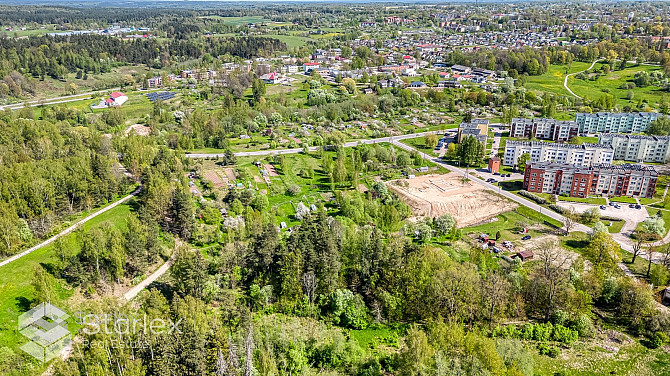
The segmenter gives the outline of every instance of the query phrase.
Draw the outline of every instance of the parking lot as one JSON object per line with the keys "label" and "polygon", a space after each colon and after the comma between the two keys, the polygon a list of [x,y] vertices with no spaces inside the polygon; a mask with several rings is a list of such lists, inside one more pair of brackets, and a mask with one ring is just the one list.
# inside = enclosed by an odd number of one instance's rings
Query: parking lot
{"label": "parking lot", "polygon": [[637,224],[641,222],[649,216],[649,215],[645,207],[643,205],[640,209],[630,208],[629,204],[619,203],[620,207],[619,210],[612,206],[606,205],[606,209],[602,210],[599,205],[559,201],[557,204],[561,207],[568,209],[572,207],[578,213],[582,213],[587,210],[595,207],[599,209],[601,216],[611,217],[623,220],[626,222],[622,231],[622,233],[630,232],[636,228]]}

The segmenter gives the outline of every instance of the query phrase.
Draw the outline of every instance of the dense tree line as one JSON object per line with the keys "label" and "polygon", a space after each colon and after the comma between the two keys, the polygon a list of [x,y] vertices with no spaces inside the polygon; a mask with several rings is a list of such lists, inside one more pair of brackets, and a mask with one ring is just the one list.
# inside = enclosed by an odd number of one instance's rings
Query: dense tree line
{"label": "dense tree line", "polygon": [[33,120],[20,117],[30,115],[30,109],[23,112],[11,113],[6,111],[0,118],[0,126],[3,130],[0,139],[0,214],[0,236],[3,240],[0,246],[0,254],[6,255],[14,252],[34,237],[41,237],[48,233],[66,217],[108,202],[129,187],[126,178],[120,173],[110,140],[90,128],[74,128],[65,123],[56,123],[46,120]]}

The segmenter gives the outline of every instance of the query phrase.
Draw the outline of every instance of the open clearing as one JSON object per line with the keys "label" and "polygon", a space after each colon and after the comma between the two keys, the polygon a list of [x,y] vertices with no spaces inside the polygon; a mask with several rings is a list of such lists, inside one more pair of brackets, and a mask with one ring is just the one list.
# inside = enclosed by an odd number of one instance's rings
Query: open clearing
{"label": "open clearing", "polygon": [[518,205],[487,191],[482,186],[469,181],[463,182],[460,175],[453,173],[446,174],[418,176],[412,179],[400,179],[391,181],[387,186],[399,195],[411,208],[414,215],[436,217],[446,213],[451,214],[457,221],[459,227],[471,226],[494,217],[501,213],[512,210]]}

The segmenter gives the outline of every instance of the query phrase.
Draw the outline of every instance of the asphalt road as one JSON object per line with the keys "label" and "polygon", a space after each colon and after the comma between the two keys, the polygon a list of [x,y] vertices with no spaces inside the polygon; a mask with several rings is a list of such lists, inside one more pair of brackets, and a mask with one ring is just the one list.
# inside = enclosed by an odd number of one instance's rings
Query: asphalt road
{"label": "asphalt road", "polygon": [[[344,143],[343,147],[353,147],[364,144],[389,143],[399,140],[420,137],[430,134],[442,135],[445,131],[443,130],[438,130],[402,135],[393,136],[371,139],[363,139]],[[243,152],[238,152],[234,153],[235,157],[257,156],[278,155],[293,154],[302,152],[304,148],[292,148],[290,149],[266,150]],[[216,158],[226,156],[222,153],[193,153],[184,155],[189,158]],[[307,149],[311,152],[317,151],[323,147],[321,146],[314,146]]]}

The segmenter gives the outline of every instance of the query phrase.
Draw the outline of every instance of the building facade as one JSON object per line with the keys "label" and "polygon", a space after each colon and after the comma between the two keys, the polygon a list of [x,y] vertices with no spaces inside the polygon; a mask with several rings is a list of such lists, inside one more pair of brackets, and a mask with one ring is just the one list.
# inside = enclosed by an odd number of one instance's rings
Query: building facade
{"label": "building facade", "polygon": [[562,121],[546,118],[535,118],[531,119],[521,118],[512,118],[510,136],[518,138],[534,138],[551,140],[556,141],[567,141],[578,135],[578,124],[572,121]]}
{"label": "building facade", "polygon": [[530,162],[545,162],[565,164],[588,167],[594,164],[611,164],[614,159],[614,151],[612,147],[608,145],[591,144],[587,143],[580,145],[544,142],[512,141],[507,141],[503,159],[503,164],[507,166],[513,166],[518,164],[519,157],[526,153],[530,155]]}
{"label": "building facade", "polygon": [[614,153],[614,159],[643,163],[666,163],[670,161],[670,136],[649,136],[633,135],[606,133],[599,135],[599,144],[612,146]]}
{"label": "building facade", "polygon": [[651,122],[662,116],[660,113],[646,112],[624,113],[603,112],[596,113],[577,113],[575,116],[575,121],[579,126],[579,133],[634,133],[645,132]]}
{"label": "building facade", "polygon": [[588,167],[578,167],[567,164],[540,163],[528,163],[524,175],[523,188],[530,192],[564,195],[575,197],[585,197],[597,195],[603,195],[613,197],[620,196],[652,198],[655,192],[658,174],[654,168],[649,166],[627,164],[619,165],[595,165]]}

